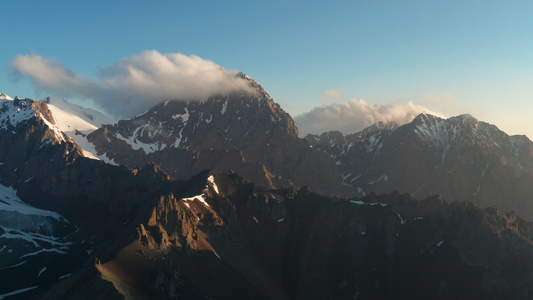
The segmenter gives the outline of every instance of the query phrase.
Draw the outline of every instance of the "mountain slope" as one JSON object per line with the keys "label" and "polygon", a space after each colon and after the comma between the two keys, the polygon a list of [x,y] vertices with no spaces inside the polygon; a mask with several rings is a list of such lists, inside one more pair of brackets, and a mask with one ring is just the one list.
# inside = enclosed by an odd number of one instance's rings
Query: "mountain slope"
{"label": "mountain slope", "polygon": [[311,193],[305,189],[274,190],[254,185],[234,174],[221,174],[217,172],[204,172],[184,184],[181,193],[161,197],[148,218],[137,226],[137,237],[110,258],[86,267],[85,277],[70,277],[69,281],[58,285],[48,294],[49,298],[92,298],[92,293],[80,294],[105,281],[110,282],[121,295],[136,295],[137,299],[209,298],[226,299],[352,299],[412,299],[412,294],[427,299],[522,299],[530,296],[533,271],[533,227],[513,214],[491,209],[482,210],[467,202],[449,203],[436,196],[418,202],[398,193],[380,196],[373,194],[361,199],[334,199]]}
{"label": "mountain slope", "polygon": [[85,158],[81,148],[57,127],[46,102],[16,99],[12,101],[0,101],[0,238],[2,253],[0,263],[0,295],[20,296],[24,299],[44,292],[53,283],[63,279],[81,266],[100,247],[110,248],[110,244],[101,245],[112,236],[113,242],[120,240],[120,234],[126,221],[135,219],[138,215],[130,211],[132,207],[141,210],[137,213],[142,215],[143,209],[139,202],[149,205],[150,201],[155,201],[153,193],[163,192],[168,177],[158,172],[153,165],[140,170],[129,171],[124,168],[114,167],[96,160]]}
{"label": "mountain slope", "polygon": [[60,143],[70,139],[82,148],[82,152],[84,156],[95,159],[101,159],[108,161],[105,157],[100,158],[95,155],[95,150],[93,145],[87,141],[86,136],[103,125],[115,123],[114,120],[94,110],[69,103],[63,99],[58,97],[48,97],[39,101],[35,101],[27,98],[23,100],[17,97],[13,100],[8,96],[1,94],[5,96],[0,99],[0,126],[4,129],[9,127],[14,128],[21,122],[36,117],[42,119],[49,128],[53,130]]}
{"label": "mountain slope", "polygon": [[470,200],[483,207],[496,207],[507,211],[516,210],[526,219],[533,220],[533,187],[530,183],[533,178],[533,144],[526,136],[509,136],[494,126],[477,120],[468,114],[444,120],[427,114],[421,114],[410,123],[396,129],[368,130],[358,133],[354,141],[342,143],[318,143],[314,137],[315,147],[327,153],[337,161],[344,182],[361,195],[374,191],[384,193],[396,190],[409,193],[418,198],[438,194],[449,200],[465,201]]}
{"label": "mountain slope", "polygon": [[86,139],[86,135],[92,132],[106,124],[111,124],[116,123],[116,121],[94,110],[86,108],[70,103],[59,97],[47,97],[41,101],[46,103],[48,108],[51,112],[56,127],[61,131],[65,133],[77,144],[83,149],[84,156],[96,159],[101,159],[96,156],[94,148]]}
{"label": "mountain slope", "polygon": [[107,157],[130,168],[143,165],[150,161],[160,165],[165,172],[178,179],[187,179],[205,169],[234,170],[253,181],[268,186],[308,185],[318,192],[332,195],[343,191],[335,162],[319,151],[310,148],[305,142],[298,138],[298,132],[291,117],[281,109],[257,83],[250,78],[242,74],[256,90],[256,94],[232,94],[216,96],[201,102],[183,101],[167,101],[154,107],[147,112],[128,120],[122,120],[114,125],[107,125],[87,136],[89,140],[94,144],[98,155]]}
{"label": "mountain slope", "polygon": [[65,218],[54,212],[38,209],[21,201],[13,188],[0,185],[0,279],[0,295],[11,293],[14,294],[18,291],[29,289],[36,289],[40,286],[46,286],[52,284],[59,277],[72,273],[80,262],[77,258],[79,252],[84,250],[83,246],[73,246],[75,239],[70,235],[75,231],[75,227],[68,222]]}
{"label": "mountain slope", "polygon": [[42,292],[58,279],[75,271],[83,261],[90,247],[89,243],[80,243],[77,227],[71,223],[69,219],[54,211],[40,209],[30,205],[29,202],[39,202],[39,198],[26,197],[23,201],[20,195],[28,190],[23,187],[38,185],[40,178],[45,177],[48,172],[55,170],[62,164],[72,162],[81,155],[81,150],[75,145],[67,142],[68,137],[62,133],[53,130],[44,116],[50,115],[50,111],[41,103],[26,99],[22,100],[17,98],[10,100],[0,100],[0,245],[2,255],[0,261],[0,295],[21,295],[30,291],[34,293]]}

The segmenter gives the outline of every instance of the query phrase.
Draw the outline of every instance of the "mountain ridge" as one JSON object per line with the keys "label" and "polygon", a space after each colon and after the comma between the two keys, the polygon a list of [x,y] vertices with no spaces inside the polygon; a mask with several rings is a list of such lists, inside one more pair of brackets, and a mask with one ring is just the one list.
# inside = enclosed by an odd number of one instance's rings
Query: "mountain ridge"
{"label": "mountain ridge", "polygon": [[[410,299],[414,293],[429,298],[482,298],[490,299],[527,297],[531,291],[528,280],[518,280],[505,270],[510,263],[518,261],[524,265],[518,276],[523,279],[533,272],[531,260],[533,228],[514,214],[491,209],[481,209],[468,202],[447,202],[438,196],[417,201],[405,194],[369,195],[361,199],[333,199],[315,194],[306,189],[275,190],[258,186],[234,174],[206,171],[194,177],[182,186],[188,187],[179,195],[161,197],[153,207],[151,215],[138,225],[136,238],[117,252],[115,256],[86,267],[98,270],[96,277],[114,270],[119,277],[105,277],[124,294],[153,295],[163,300],[180,296],[196,297],[215,296],[224,299],[300,299],[318,295],[322,298],[367,298]],[[81,296],[78,291],[87,290],[93,279],[73,277],[69,284],[77,287],[64,294],[59,283],[48,297]],[[143,271],[128,274],[124,259]],[[147,260],[154,262],[158,271],[146,265]],[[205,271],[215,275],[208,278]]]}
{"label": "mountain ridge", "polygon": [[385,193],[397,190],[422,198],[431,195],[438,194],[450,200],[464,201],[469,200],[483,207],[491,206],[510,211],[515,210],[528,220],[533,219],[533,209],[529,203],[533,203],[532,191],[527,184],[533,173],[533,143],[525,136],[509,136],[493,125],[479,121],[470,115],[464,115],[443,119],[426,114],[421,114],[412,121],[393,130],[386,129],[364,133],[354,140],[343,144],[330,143],[318,144],[315,137],[307,138],[319,149],[329,154],[337,162],[345,185],[349,185],[361,195],[372,191]]}

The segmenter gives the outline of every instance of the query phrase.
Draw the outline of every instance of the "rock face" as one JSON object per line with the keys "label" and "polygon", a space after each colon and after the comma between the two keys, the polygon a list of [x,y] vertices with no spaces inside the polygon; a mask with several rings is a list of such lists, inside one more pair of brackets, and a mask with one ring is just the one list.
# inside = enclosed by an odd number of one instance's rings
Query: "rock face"
{"label": "rock face", "polygon": [[101,277],[112,283],[116,290],[123,295],[134,295],[139,299],[205,298],[231,299],[412,299],[413,294],[425,299],[525,299],[530,298],[533,270],[533,227],[513,214],[491,209],[482,210],[467,202],[449,203],[436,196],[419,202],[399,193],[380,196],[373,194],[361,199],[334,199],[314,194],[305,189],[274,190],[257,186],[233,174],[204,172],[183,185],[181,191],[160,197],[149,215],[136,229],[136,238],[116,252],[113,258],[86,267],[84,274],[94,274],[70,278],[71,289],[64,294],[66,282],[58,284],[48,298],[92,298],[92,293],[81,294],[80,291],[91,291]]}
{"label": "rock face", "polygon": [[533,144],[526,136],[509,136],[494,126],[477,120],[468,114],[444,120],[427,114],[421,114],[410,123],[395,129],[368,130],[346,137],[344,144],[339,136],[340,142],[329,142],[325,139],[308,136],[307,139],[314,143],[314,147],[327,153],[337,161],[345,186],[351,186],[355,193],[362,195],[372,192],[387,193],[396,190],[409,193],[414,197],[419,198],[437,194],[451,201],[471,201],[482,207],[494,207],[509,211],[514,210],[528,220],[533,220],[533,187],[530,183],[533,179]]}
{"label": "rock face", "polygon": [[177,100],[164,102],[154,107],[147,112],[131,119],[119,121],[116,125],[107,125],[88,135],[89,141],[93,143],[99,156],[104,156],[119,164],[132,168],[144,165],[150,161],[160,165],[163,170],[176,179],[187,179],[205,169],[217,169],[223,171],[232,169],[255,182],[270,187],[294,184],[298,186],[306,185],[319,192],[330,195],[341,193],[342,189],[337,168],[333,160],[323,153],[309,147],[307,143],[298,138],[298,131],[291,117],[281,109],[259,85],[249,77],[243,75],[256,90],[256,94],[251,95],[233,94],[217,96],[202,102],[181,101]]}

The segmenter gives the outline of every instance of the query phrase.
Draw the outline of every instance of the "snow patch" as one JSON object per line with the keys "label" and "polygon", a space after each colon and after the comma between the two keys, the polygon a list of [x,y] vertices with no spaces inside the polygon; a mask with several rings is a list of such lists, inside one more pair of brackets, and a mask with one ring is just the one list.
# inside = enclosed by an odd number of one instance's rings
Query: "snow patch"
{"label": "snow patch", "polygon": [[45,252],[55,252],[61,254],[66,254],[66,252],[56,249],[52,248],[50,249],[42,249],[38,251],[27,254],[20,257],[21,258],[27,257],[30,256],[34,256],[40,253]]}
{"label": "snow patch", "polygon": [[[142,135],[145,130],[150,130],[151,124],[145,124],[145,125],[138,127],[131,136],[125,137],[121,134],[116,135],[117,138],[122,140],[131,146],[133,150],[143,150],[147,154],[149,154],[162,149],[166,148],[167,144],[149,143],[143,143],[136,138],[140,135]],[[156,134],[152,131],[149,131],[149,136],[153,137]]]}
{"label": "snow patch", "polygon": [[98,160],[100,159],[107,163],[111,162],[97,155],[94,145],[87,140],[86,136],[106,124],[113,124],[117,121],[108,117],[97,111],[79,106],[71,103],[59,97],[48,97],[40,101],[47,103],[47,107],[52,113],[55,125],[45,121],[50,128],[56,132],[56,136],[64,136],[58,132],[62,132],[72,139],[83,151],[83,155],[89,158]]}
{"label": "snow patch", "polygon": [[397,215],[400,219],[401,224],[403,225],[407,223],[406,220],[403,219],[399,213],[397,213]]}
{"label": "snow patch", "polygon": [[210,206],[205,200],[205,195],[203,194],[192,197],[186,198],[182,198],[181,200],[189,209],[190,207],[190,203],[188,202],[192,202],[196,200],[197,200],[204,204],[206,207],[210,207]]}
{"label": "snow patch", "polygon": [[181,119],[182,123],[186,124],[190,116],[189,112],[187,107],[185,107],[185,113],[183,114],[175,114],[171,117],[176,120]]}
{"label": "snow patch", "polygon": [[366,203],[360,200],[350,200],[350,202],[358,205],[362,205],[366,204]]}
{"label": "snow patch", "polygon": [[58,280],[60,280],[68,277],[72,275],[72,273],[68,273],[68,274],[63,275],[58,278]]}
{"label": "snow patch", "polygon": [[5,100],[12,100],[14,99],[9,96],[5,94],[1,93],[0,94],[0,99]]}
{"label": "snow patch", "polygon": [[214,177],[213,175],[212,175],[208,177],[208,181],[211,185],[216,193],[219,194],[219,190],[218,187],[215,182]]}
{"label": "snow patch", "polygon": [[226,111],[228,108],[228,100],[226,100],[226,103],[225,101],[223,105],[222,103],[222,110],[220,110],[220,114],[222,115],[226,113]]}
{"label": "snow patch", "polygon": [[29,215],[36,215],[55,218],[55,219],[60,220],[64,219],[62,216],[55,212],[40,209],[33,207],[28,204],[24,202],[16,195],[17,191],[11,187],[0,185],[0,210],[9,211],[15,211],[22,214]]}
{"label": "snow patch", "polygon": [[38,288],[38,286],[35,286],[31,287],[17,290],[4,294],[0,295],[0,299],[5,299],[3,298],[11,296],[26,292],[32,290],[36,288]]}
{"label": "snow patch", "polygon": [[384,207],[388,205],[387,203],[373,202],[364,202],[360,200],[349,200],[350,203],[353,203],[359,205],[368,205],[372,206],[380,204],[383,208]]}
{"label": "snow patch", "polygon": [[30,105],[21,108],[20,106],[15,106],[13,101],[5,99],[0,99],[0,129],[8,129],[9,125],[15,127],[22,122],[30,119],[36,115],[36,111],[32,109]]}
{"label": "snow patch", "polygon": [[2,270],[12,268],[25,264],[27,261],[24,261],[15,265],[4,267],[0,268],[0,270]]}

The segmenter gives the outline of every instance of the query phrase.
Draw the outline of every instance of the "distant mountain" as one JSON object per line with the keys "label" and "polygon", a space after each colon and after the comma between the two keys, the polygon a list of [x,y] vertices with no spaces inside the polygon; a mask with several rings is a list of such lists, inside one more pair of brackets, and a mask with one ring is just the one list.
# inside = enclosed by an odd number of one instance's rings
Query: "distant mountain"
{"label": "distant mountain", "polygon": [[[356,134],[344,137],[338,133],[326,133],[319,137],[313,136],[305,137],[314,147],[327,153],[336,160],[345,186],[349,186],[361,196],[371,192],[386,193],[396,190],[410,194],[414,197],[421,198],[437,194],[451,201],[472,201],[482,207],[496,207],[507,211],[516,210],[522,217],[533,221],[533,143],[525,136],[509,136],[494,126],[477,120],[468,114],[447,119],[443,119],[427,114],[421,114],[410,123],[396,128],[368,129]],[[327,138],[335,135],[335,139]]]}
{"label": "distant mountain", "polygon": [[9,100],[13,100],[12,98],[5,94],[1,93],[0,94],[0,99]]}
{"label": "distant mountain", "polygon": [[93,143],[99,157],[105,157],[114,162],[131,168],[142,166],[151,161],[157,164],[172,177],[179,179],[187,179],[205,169],[214,169],[225,171],[232,169],[252,181],[266,186],[277,187],[294,185],[299,186],[309,186],[314,190],[327,195],[342,194],[343,189],[337,168],[333,160],[323,153],[311,148],[298,137],[298,131],[292,118],[275,103],[259,84],[246,75],[241,74],[256,90],[255,94],[232,94],[216,96],[200,102],[180,100],[167,101],[157,105],[145,113],[128,120],[122,120],[113,125],[107,125],[88,135],[89,142]]}
{"label": "distant mountain", "polygon": [[311,146],[324,145],[340,145],[348,143],[352,143],[359,139],[363,136],[367,134],[372,133],[376,131],[387,130],[395,130],[400,126],[395,123],[389,123],[379,122],[362,130],[362,131],[344,136],[341,132],[337,131],[333,131],[325,132],[320,135],[309,134],[304,138]]}

